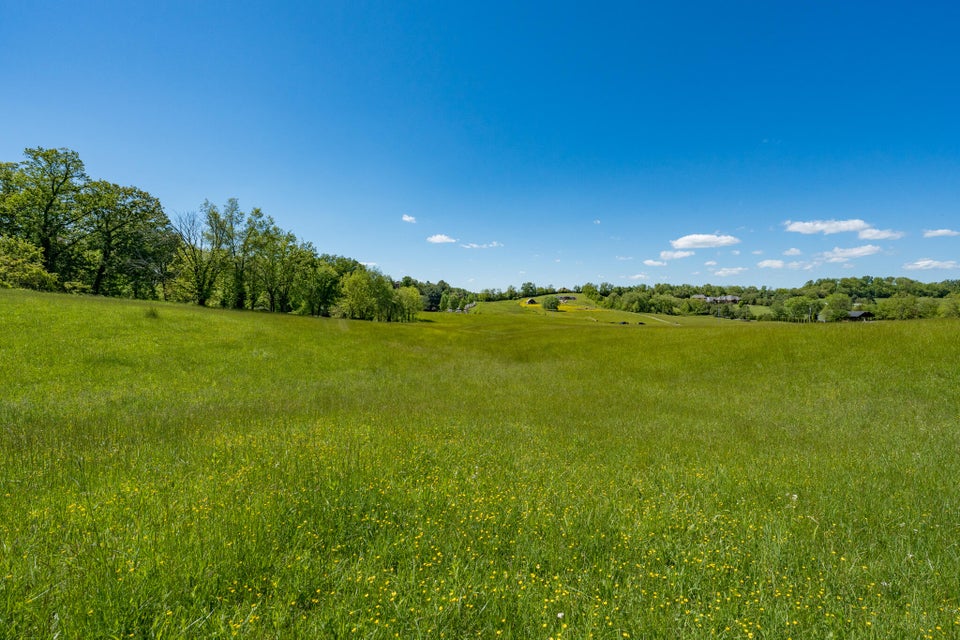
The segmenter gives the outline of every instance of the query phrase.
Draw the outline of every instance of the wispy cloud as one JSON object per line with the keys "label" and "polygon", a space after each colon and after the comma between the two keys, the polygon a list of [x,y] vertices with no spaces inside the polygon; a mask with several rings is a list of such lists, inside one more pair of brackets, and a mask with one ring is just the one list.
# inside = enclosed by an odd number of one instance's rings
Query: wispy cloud
{"label": "wispy cloud", "polygon": [[858,232],[858,238],[866,240],[892,240],[902,238],[905,234],[902,232],[890,230],[881,230],[872,228],[868,228]]}
{"label": "wispy cloud", "polygon": [[727,246],[739,243],[739,239],[733,236],[728,235],[706,234],[690,234],[671,241],[670,242],[674,249],[684,249],[713,248]]}
{"label": "wispy cloud", "polygon": [[960,236],[960,231],[957,231],[949,229],[938,229],[934,230],[925,230],[923,234],[923,238],[942,237],[947,237]]}
{"label": "wispy cloud", "polygon": [[594,221],[593,219],[593,224],[597,225],[601,224],[601,221],[599,219],[595,219]]}
{"label": "wispy cloud", "polygon": [[643,273],[637,273],[639,274],[629,275],[631,276],[626,276],[627,279],[634,280],[643,280],[648,279],[647,275]]}
{"label": "wispy cloud", "polygon": [[667,262],[650,259],[643,260],[643,265],[653,267],[666,266]]}
{"label": "wispy cloud", "polygon": [[960,268],[960,263],[953,260],[943,261],[939,261],[931,259],[921,259],[914,262],[902,265],[905,270],[918,270],[941,269],[955,269]]}
{"label": "wispy cloud", "polygon": [[436,244],[451,243],[455,243],[458,241],[445,234],[435,234],[427,238],[427,242]]}
{"label": "wispy cloud", "polygon": [[712,273],[718,277],[726,277],[731,276],[738,275],[748,270],[746,267],[725,267],[717,270]]}
{"label": "wispy cloud", "polygon": [[900,231],[876,229],[862,219],[832,220],[788,221],[784,223],[787,231],[810,235],[820,233],[827,235],[848,232],[856,232],[859,238],[865,240],[893,240],[902,238],[905,234]]}
{"label": "wispy cloud", "polygon": [[671,260],[685,258],[691,256],[696,253],[692,251],[660,251],[660,258],[664,260]]}
{"label": "wispy cloud", "polygon": [[851,259],[860,258],[878,253],[882,249],[878,246],[869,244],[858,247],[846,248],[840,248],[836,247],[831,251],[823,252],[823,258],[828,262],[835,263],[847,261]]}
{"label": "wispy cloud", "polygon": [[783,260],[773,259],[769,259],[758,262],[757,265],[760,268],[780,269],[784,268],[785,264]]}
{"label": "wispy cloud", "polygon": [[715,266],[718,264],[716,261],[712,260],[704,262],[704,266],[710,267]]}
{"label": "wispy cloud", "polygon": [[489,243],[483,244],[471,243],[461,244],[460,246],[467,249],[486,249],[502,247],[504,246],[502,243],[495,241]]}
{"label": "wispy cloud", "polygon": [[403,214],[402,217],[402,221],[408,223],[415,224],[417,219],[413,216],[407,214]]}
{"label": "wispy cloud", "polygon": [[805,234],[814,234],[818,233],[829,234],[848,232],[859,232],[869,228],[871,226],[861,219],[850,219],[848,220],[824,220],[802,221],[787,221],[784,223],[787,231]]}
{"label": "wispy cloud", "polygon": [[783,255],[788,256],[795,256],[802,255],[802,251],[797,248],[791,248],[783,252]]}
{"label": "wispy cloud", "polygon": [[616,260],[621,261],[628,261],[633,260],[633,257],[629,256],[616,256]]}

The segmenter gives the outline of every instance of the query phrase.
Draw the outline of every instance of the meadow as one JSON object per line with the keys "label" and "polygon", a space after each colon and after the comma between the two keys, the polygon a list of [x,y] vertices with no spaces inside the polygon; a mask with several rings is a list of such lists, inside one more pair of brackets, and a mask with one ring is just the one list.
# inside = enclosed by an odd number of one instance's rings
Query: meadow
{"label": "meadow", "polygon": [[509,302],[480,305],[471,314],[422,314],[420,323],[389,324],[202,309],[189,306],[0,290],[0,637],[5,638],[911,638],[958,637],[960,623],[960,321],[927,321],[802,325],[698,319],[692,323],[580,308],[550,314]]}

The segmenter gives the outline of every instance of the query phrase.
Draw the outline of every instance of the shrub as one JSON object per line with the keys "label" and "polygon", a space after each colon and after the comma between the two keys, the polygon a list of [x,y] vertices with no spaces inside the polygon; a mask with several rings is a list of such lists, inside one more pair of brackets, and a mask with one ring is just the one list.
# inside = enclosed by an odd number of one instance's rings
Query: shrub
{"label": "shrub", "polygon": [[0,236],[0,287],[11,288],[23,288],[41,290],[51,290],[55,288],[57,281],[56,276],[46,271],[42,264],[42,253],[38,247],[22,239],[14,237]]}

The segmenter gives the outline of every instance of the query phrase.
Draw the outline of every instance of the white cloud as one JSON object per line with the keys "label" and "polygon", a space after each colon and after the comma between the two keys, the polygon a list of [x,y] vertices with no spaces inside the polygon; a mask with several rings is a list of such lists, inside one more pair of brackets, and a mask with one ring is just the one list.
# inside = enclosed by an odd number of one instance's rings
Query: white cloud
{"label": "white cloud", "polygon": [[724,277],[738,275],[748,270],[746,267],[728,267],[719,269],[713,272],[717,277]]}
{"label": "white cloud", "polygon": [[858,219],[851,219],[849,220],[819,220],[800,222],[793,222],[788,220],[785,224],[787,231],[795,232],[805,234],[814,234],[818,233],[831,234],[846,232],[859,232],[871,227],[865,221]]}
{"label": "white cloud", "polygon": [[599,219],[595,219],[594,221],[593,219],[593,224],[597,225],[601,224],[601,221]]}
{"label": "white cloud", "polygon": [[929,259],[921,259],[914,262],[903,265],[903,268],[907,270],[949,269],[955,269],[960,268],[960,263],[954,260],[940,261]]}
{"label": "white cloud", "polygon": [[732,245],[741,242],[738,238],[728,235],[706,234],[690,234],[671,241],[673,248],[678,249],[714,248]]}
{"label": "white cloud", "polygon": [[718,264],[716,261],[711,260],[704,263],[704,265],[708,267],[715,266]]}
{"label": "white cloud", "polygon": [[762,250],[755,250],[751,252],[753,256],[754,255],[763,255],[764,251]]}
{"label": "white cloud", "polygon": [[628,261],[633,260],[633,257],[627,256],[616,256],[616,260],[621,261]]}
{"label": "white cloud", "polygon": [[816,263],[812,262],[792,261],[786,267],[792,270],[811,270],[816,266]]}
{"label": "white cloud", "polygon": [[881,230],[872,228],[868,228],[858,232],[858,238],[866,240],[880,240],[891,239],[889,240],[899,239],[903,237],[905,233],[891,230]]}
{"label": "white cloud", "polygon": [[653,267],[666,266],[667,263],[663,261],[659,261],[651,259],[643,260],[644,265]]}
{"label": "white cloud", "polygon": [[960,236],[960,231],[957,231],[949,229],[938,229],[934,230],[925,230],[923,234],[923,238],[940,237],[947,237]]}
{"label": "white cloud", "polygon": [[795,256],[802,255],[802,251],[796,248],[791,248],[783,252],[783,255],[788,256]]}
{"label": "white cloud", "polygon": [[869,244],[858,247],[846,248],[841,248],[835,247],[832,251],[824,252],[823,257],[826,261],[831,263],[844,262],[851,259],[864,257],[878,253],[882,249],[878,246]]}
{"label": "white cloud", "polygon": [[733,250],[732,249],[731,254],[735,256],[739,256],[741,252],[738,250]]}
{"label": "white cloud", "polygon": [[403,214],[402,217],[402,221],[408,223],[415,224],[417,219],[413,216],[407,214]]}
{"label": "white cloud", "polygon": [[691,251],[660,251],[660,258],[664,260],[668,260],[679,259],[687,257],[694,255],[695,252]]}
{"label": "white cloud", "polygon": [[485,244],[470,243],[462,244],[461,243],[461,247],[468,249],[486,249],[502,247],[505,245],[496,241],[493,242]]}
{"label": "white cloud", "polygon": [[447,243],[455,243],[458,241],[455,239],[450,237],[445,234],[436,234],[427,238],[427,242],[432,243],[438,244]]}
{"label": "white cloud", "polygon": [[758,262],[757,266],[761,268],[782,269],[785,265],[784,261],[780,260],[773,259],[769,259]]}
{"label": "white cloud", "polygon": [[627,279],[634,280],[643,280],[648,279],[648,275],[641,273],[637,273],[639,274],[629,275],[631,276],[626,276]]}

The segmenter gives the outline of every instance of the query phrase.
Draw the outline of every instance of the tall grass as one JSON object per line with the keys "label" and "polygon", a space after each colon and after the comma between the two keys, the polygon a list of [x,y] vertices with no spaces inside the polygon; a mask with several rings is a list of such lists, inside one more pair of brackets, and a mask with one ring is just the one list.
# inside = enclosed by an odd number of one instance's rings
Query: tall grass
{"label": "tall grass", "polygon": [[701,326],[588,322],[575,313],[545,315],[487,307],[488,314],[432,314],[425,323],[390,325],[221,311],[0,290],[0,637],[500,637],[512,638],[769,637],[954,637],[959,631],[960,519],[960,323],[926,321],[810,326],[715,321]]}

